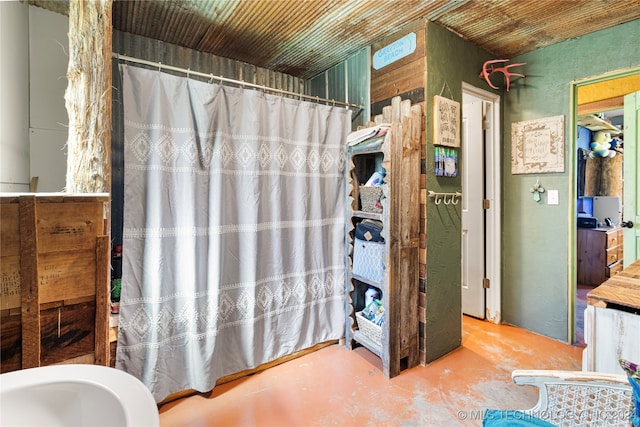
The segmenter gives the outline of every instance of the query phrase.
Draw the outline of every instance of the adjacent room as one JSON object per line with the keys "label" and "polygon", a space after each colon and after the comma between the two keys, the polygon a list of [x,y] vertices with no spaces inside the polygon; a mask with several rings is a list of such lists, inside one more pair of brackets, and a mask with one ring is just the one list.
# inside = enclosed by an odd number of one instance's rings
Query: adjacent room
{"label": "adjacent room", "polygon": [[[640,420],[632,399],[639,399],[640,313],[640,137],[640,6],[632,0],[611,0],[604,15],[599,2],[437,1],[211,0],[194,1],[14,0],[0,3],[0,215],[1,299],[0,424],[18,423],[60,425],[422,425],[508,425],[509,420],[538,425],[602,425],[603,410],[613,426]],[[62,405],[63,396],[79,396],[77,405]]]}

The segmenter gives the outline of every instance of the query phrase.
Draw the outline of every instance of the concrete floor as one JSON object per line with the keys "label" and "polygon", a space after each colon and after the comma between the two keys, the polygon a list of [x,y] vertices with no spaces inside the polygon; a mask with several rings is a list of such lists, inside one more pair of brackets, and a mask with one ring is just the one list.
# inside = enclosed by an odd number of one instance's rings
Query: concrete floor
{"label": "concrete floor", "polygon": [[194,395],[165,404],[160,409],[161,426],[392,426],[461,426],[481,425],[482,411],[487,408],[520,409],[532,407],[537,399],[536,388],[513,385],[510,372],[515,369],[547,369],[580,370],[582,347],[568,345],[509,325],[497,325],[464,316],[462,347],[425,367],[421,366],[407,370],[390,380],[382,376],[380,360],[362,347],[350,352],[342,346],[334,345],[271,368],[260,373],[218,386],[208,395]]}

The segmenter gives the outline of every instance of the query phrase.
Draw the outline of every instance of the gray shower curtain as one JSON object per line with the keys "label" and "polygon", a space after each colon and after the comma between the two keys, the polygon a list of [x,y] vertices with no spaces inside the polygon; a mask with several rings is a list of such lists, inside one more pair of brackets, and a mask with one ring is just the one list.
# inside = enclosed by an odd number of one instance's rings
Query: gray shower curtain
{"label": "gray shower curtain", "polygon": [[350,111],[271,95],[258,91],[206,83],[122,64],[125,134],[125,182],[123,248],[123,277],[116,366],[143,380],[158,402],[175,392],[190,389],[204,392],[212,389],[219,377],[251,368],[321,342],[344,336],[344,195],[345,141],[350,128]]}

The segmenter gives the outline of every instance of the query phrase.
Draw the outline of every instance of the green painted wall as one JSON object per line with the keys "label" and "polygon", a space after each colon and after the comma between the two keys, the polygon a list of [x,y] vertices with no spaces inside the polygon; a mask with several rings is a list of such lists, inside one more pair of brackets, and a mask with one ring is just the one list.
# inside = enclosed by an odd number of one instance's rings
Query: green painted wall
{"label": "green painted wall", "polygon": [[[432,199],[427,199],[426,216],[426,281],[425,285],[426,301],[426,361],[430,362],[451,351],[461,345],[461,205],[435,205]],[[427,67],[426,102],[426,164],[424,168],[426,175],[426,189],[438,192],[452,192],[461,191],[461,181],[459,177],[435,177],[435,169],[432,119],[433,115],[433,96],[440,95],[462,103],[462,81],[481,88],[487,87],[478,76],[483,63],[494,58],[474,45],[463,40],[447,30],[428,21],[426,36]],[[465,160],[459,157],[459,162]]]}
{"label": "green painted wall", "polygon": [[[544,48],[512,59],[513,62],[527,62],[523,68],[526,79],[516,81],[510,92],[503,94],[504,115],[503,126],[503,167],[502,316],[503,321],[563,341],[568,341],[568,312],[569,286],[573,284],[574,267],[570,263],[575,245],[571,219],[574,215],[573,162],[574,143],[569,141],[570,111],[570,85],[572,81],[618,69],[640,65],[640,19],[629,23]],[[511,123],[558,115],[565,115],[565,173],[511,175]],[[559,205],[547,205],[546,192],[541,203],[534,202],[530,190],[538,178],[546,190],[559,189]]]}

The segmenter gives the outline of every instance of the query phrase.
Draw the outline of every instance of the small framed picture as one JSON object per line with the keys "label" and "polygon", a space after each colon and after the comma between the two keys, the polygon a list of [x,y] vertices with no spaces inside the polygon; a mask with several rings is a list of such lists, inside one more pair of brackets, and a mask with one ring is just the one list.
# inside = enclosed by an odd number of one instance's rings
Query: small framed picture
{"label": "small framed picture", "polygon": [[455,177],[458,173],[458,150],[454,148],[435,146],[435,176]]}
{"label": "small framed picture", "polygon": [[511,151],[512,174],[523,174],[564,172],[565,168],[564,159],[564,115],[551,117],[514,123],[513,122],[511,134],[512,152]]}

